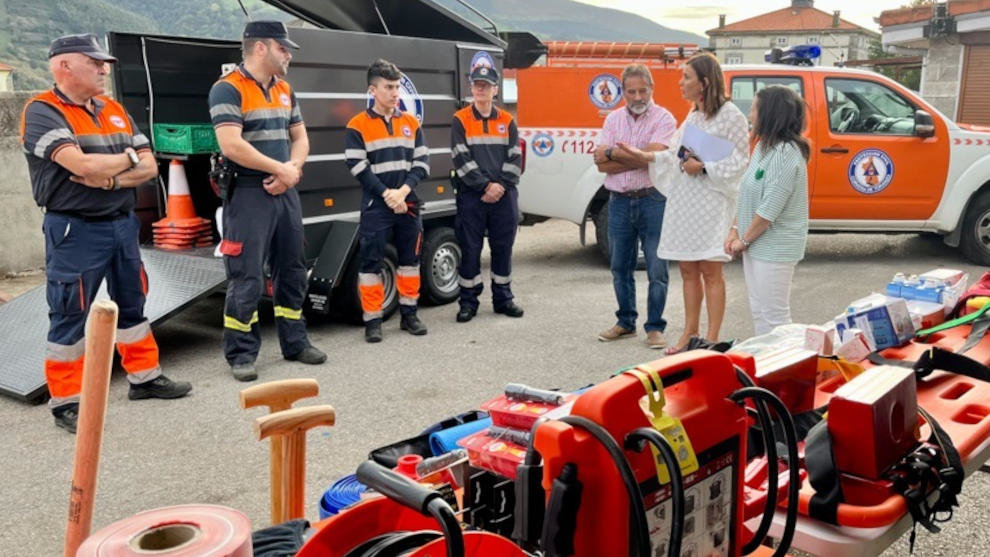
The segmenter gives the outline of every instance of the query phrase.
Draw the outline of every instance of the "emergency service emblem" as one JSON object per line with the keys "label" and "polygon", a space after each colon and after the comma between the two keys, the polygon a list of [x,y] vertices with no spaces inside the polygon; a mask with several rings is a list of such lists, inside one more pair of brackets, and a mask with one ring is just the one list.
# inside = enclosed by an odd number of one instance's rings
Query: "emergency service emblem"
{"label": "emergency service emblem", "polygon": [[279,98],[282,105],[288,107],[290,106],[291,102],[290,98],[287,94],[283,93],[281,93]]}
{"label": "emergency service emblem", "polygon": [[412,135],[412,131],[410,127],[408,126],[403,126],[401,130],[403,135],[406,137],[411,137]]}
{"label": "emergency service emblem", "polygon": [[497,130],[499,134],[503,134],[506,133],[506,125],[501,123],[497,125]]}
{"label": "emergency service emblem", "polygon": [[[400,79],[400,97],[398,107],[400,111],[410,113],[416,117],[419,122],[422,122],[424,117],[424,104],[413,82],[402,72]],[[374,99],[369,92],[367,103],[368,108],[372,107],[374,103]]]}
{"label": "emergency service emblem", "polygon": [[540,132],[532,139],[532,151],[538,156],[545,157],[551,154],[554,149],[554,140],[548,133]]}
{"label": "emergency service emblem", "polygon": [[621,100],[621,84],[618,78],[611,74],[600,74],[592,80],[589,90],[589,96],[593,104],[600,109],[610,109],[615,107]]}
{"label": "emergency service emblem", "polygon": [[857,191],[864,194],[876,194],[888,187],[893,178],[894,168],[891,158],[883,151],[876,149],[866,149],[856,154],[852,159],[848,168],[848,178],[853,188]]}
{"label": "emergency service emblem", "polygon": [[470,69],[472,70],[477,67],[480,66],[491,68],[495,67],[494,61],[488,52],[484,51],[478,51],[473,57],[470,64]]}
{"label": "emergency service emblem", "polygon": [[112,124],[119,128],[125,128],[125,122],[122,117],[116,115],[112,115],[109,119]]}

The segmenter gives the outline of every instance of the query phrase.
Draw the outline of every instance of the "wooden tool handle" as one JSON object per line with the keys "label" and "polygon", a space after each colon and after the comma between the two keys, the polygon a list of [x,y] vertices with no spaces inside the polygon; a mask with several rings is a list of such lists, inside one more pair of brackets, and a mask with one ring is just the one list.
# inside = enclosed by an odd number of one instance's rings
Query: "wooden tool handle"
{"label": "wooden tool handle", "polygon": [[319,392],[319,387],[316,379],[288,379],[268,382],[243,389],[240,393],[239,399],[242,408],[248,408],[265,405],[273,412],[285,410],[291,407],[294,402],[302,398],[315,397]]}
{"label": "wooden tool handle", "polygon": [[86,324],[85,350],[74,463],[64,550],[65,557],[75,557],[79,547],[90,534],[107,402],[109,383],[113,358],[118,311],[117,305],[110,301],[98,301],[92,304]]}
{"label": "wooden tool handle", "polygon": [[331,405],[317,405],[295,408],[277,412],[257,418],[255,422],[255,432],[259,440],[275,435],[284,435],[302,431],[303,432],[318,426],[332,426],[335,422],[335,411]]}

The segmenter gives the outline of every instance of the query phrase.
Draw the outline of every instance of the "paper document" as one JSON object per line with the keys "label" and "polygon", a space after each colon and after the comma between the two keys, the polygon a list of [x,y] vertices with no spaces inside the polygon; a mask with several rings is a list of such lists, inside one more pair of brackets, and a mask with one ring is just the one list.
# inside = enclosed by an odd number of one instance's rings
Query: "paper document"
{"label": "paper document", "polygon": [[702,162],[707,163],[715,162],[724,159],[730,155],[734,146],[731,141],[712,135],[704,131],[692,124],[686,123],[681,145],[692,151]]}

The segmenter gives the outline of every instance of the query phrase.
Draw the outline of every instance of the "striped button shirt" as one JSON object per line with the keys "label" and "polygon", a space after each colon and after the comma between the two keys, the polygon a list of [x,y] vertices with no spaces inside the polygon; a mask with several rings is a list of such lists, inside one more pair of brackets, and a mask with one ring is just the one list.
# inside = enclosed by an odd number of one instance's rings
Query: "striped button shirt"
{"label": "striped button shirt", "polygon": [[386,189],[396,189],[405,184],[414,190],[406,197],[410,201],[416,201],[415,189],[419,182],[429,176],[429,153],[418,119],[410,113],[395,110],[391,118],[387,119],[369,108],[351,119],[347,125],[345,140],[345,161],[351,172],[362,184],[364,193],[364,204],[377,199],[385,204],[381,197]]}
{"label": "striped button shirt", "polygon": [[770,227],[752,243],[746,252],[751,256],[758,259],[775,262],[795,262],[803,259],[808,233],[808,187],[807,164],[798,147],[792,142],[778,144],[769,149],[764,149],[762,144],[757,145],[741,183],[737,215],[737,223],[740,234],[744,233],[756,214],[772,223]]}
{"label": "striped button shirt", "polygon": [[477,191],[483,191],[490,182],[496,182],[506,187],[515,187],[519,181],[521,173],[520,163],[521,155],[517,127],[511,115],[506,111],[493,108],[489,117],[483,117],[472,104],[456,112],[453,119],[451,130],[452,157],[457,176],[464,187]]}
{"label": "striped button shirt", "polygon": [[57,152],[70,146],[77,146],[83,153],[106,154],[122,153],[128,146],[138,151],[150,150],[150,143],[121,104],[106,96],[94,96],[92,112],[87,105],[76,104],[57,89],[53,88],[30,99],[24,107],[20,132],[22,146],[27,159],[34,197],[37,204],[51,211],[60,211],[90,217],[105,216],[132,211],[135,201],[135,190],[131,188],[111,191],[92,188],[70,181],[71,172],[54,162]]}
{"label": "striped button shirt", "polygon": [[[209,94],[210,115],[215,128],[231,125],[242,127],[242,138],[263,154],[280,162],[289,161],[291,152],[289,128],[304,124],[295,95],[288,82],[273,76],[267,87],[258,82],[245,68],[243,64],[214,84]],[[266,174],[261,171],[237,166],[238,175],[258,176]]]}
{"label": "striped button shirt", "polygon": [[[668,145],[677,127],[677,121],[669,111],[652,102],[646,112],[635,119],[627,108],[612,111],[606,118],[601,133],[600,144],[612,148],[620,141],[644,150],[651,143]],[[627,192],[652,187],[648,169],[637,169],[605,176],[605,189],[618,192]]]}

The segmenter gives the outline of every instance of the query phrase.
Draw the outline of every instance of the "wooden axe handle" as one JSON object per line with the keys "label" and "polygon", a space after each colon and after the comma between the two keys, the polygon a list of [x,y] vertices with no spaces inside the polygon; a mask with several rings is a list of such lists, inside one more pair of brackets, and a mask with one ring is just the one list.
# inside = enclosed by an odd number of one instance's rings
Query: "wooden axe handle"
{"label": "wooden axe handle", "polygon": [[75,557],[78,548],[90,533],[108,396],[109,383],[113,359],[118,310],[117,305],[110,301],[96,301],[91,307],[86,324],[85,341],[85,350],[74,463],[64,550],[65,557]]}
{"label": "wooden axe handle", "polygon": [[294,402],[302,398],[315,397],[319,392],[319,387],[316,379],[289,379],[268,382],[243,389],[239,396],[241,407],[246,409],[257,406],[266,405],[273,412],[285,410],[291,407]]}
{"label": "wooden axe handle", "polygon": [[332,426],[335,422],[335,411],[331,405],[315,405],[295,408],[277,412],[257,418],[255,422],[255,432],[259,440],[275,435],[285,435],[297,432],[304,432],[314,427],[323,426]]}

